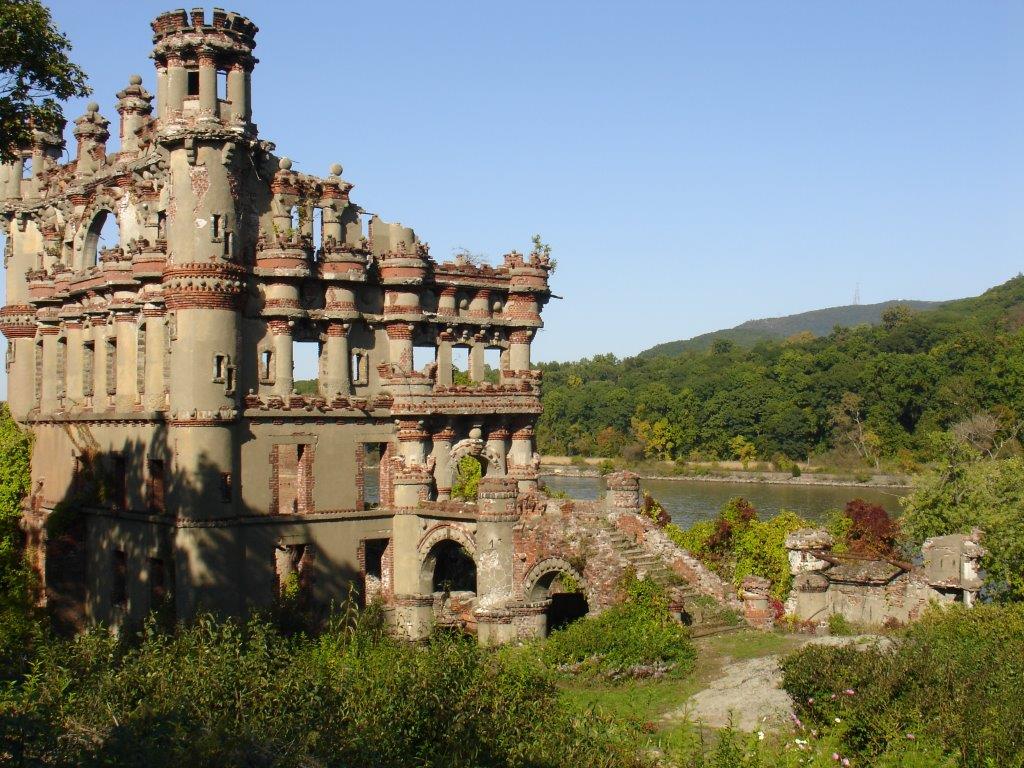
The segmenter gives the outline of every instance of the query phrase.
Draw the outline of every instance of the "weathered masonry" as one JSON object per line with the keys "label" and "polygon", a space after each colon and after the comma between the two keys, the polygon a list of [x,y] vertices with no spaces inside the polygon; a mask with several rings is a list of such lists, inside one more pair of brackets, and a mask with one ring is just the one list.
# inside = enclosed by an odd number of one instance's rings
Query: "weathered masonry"
{"label": "weathered masonry", "polygon": [[[625,538],[605,511],[556,505],[539,494],[533,426],[540,411],[539,373],[531,368],[531,346],[548,293],[549,260],[543,252],[507,254],[499,267],[435,260],[411,229],[363,214],[337,164],[324,179],[295,171],[256,130],[250,101],[256,26],[238,14],[200,10],[166,12],[153,22],[156,100],[136,75],[118,95],[118,149],[109,148],[110,125],[93,103],[75,122],[73,160],[62,165],[63,139],[38,132],[17,162],[0,167],[0,211],[6,226],[7,305],[0,314],[0,327],[7,338],[11,413],[36,434],[27,530],[51,601],[66,600],[70,620],[134,623],[160,605],[185,619],[204,609],[239,614],[270,604],[285,590],[319,606],[356,594],[385,601],[397,629],[418,638],[438,619],[473,624],[484,642],[543,632],[557,595],[577,594],[597,608],[607,600],[611,576],[631,567],[651,571],[655,558]],[[450,500],[457,464],[468,455],[480,460],[484,473],[478,504]],[[293,354],[300,344],[313,344],[319,363],[315,391],[299,395],[293,380]],[[82,509],[81,535],[59,537],[45,524],[55,510]],[[639,507],[635,478],[624,477],[612,511],[620,516]],[[723,586],[704,583],[698,589],[721,598]]]}

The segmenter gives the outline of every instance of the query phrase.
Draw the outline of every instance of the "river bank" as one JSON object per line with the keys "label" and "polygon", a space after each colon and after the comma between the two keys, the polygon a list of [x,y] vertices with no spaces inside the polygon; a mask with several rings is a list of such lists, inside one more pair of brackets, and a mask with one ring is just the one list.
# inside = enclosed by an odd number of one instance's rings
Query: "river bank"
{"label": "river bank", "polygon": [[[673,481],[692,481],[718,483],[741,483],[800,486],[823,486],[910,489],[913,485],[913,478],[905,475],[873,474],[866,478],[828,473],[804,473],[796,477],[788,472],[723,469],[681,472],[665,474],[643,467],[627,468],[646,480]],[[540,471],[542,475],[585,478],[600,478],[603,474],[596,468],[541,461]]]}

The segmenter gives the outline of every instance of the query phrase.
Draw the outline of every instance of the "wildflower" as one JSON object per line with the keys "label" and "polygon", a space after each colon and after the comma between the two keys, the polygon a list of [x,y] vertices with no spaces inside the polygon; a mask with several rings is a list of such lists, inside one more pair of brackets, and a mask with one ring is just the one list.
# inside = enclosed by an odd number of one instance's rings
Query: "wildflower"
{"label": "wildflower", "polygon": [[841,723],[841,719],[839,717],[835,717],[834,720],[835,723]]}
{"label": "wildflower", "polygon": [[850,765],[850,760],[847,758],[843,758],[841,763],[842,765],[843,766],[848,768]]}
{"label": "wildflower", "polygon": [[807,700],[807,704],[809,705],[813,705],[814,703],[814,699],[813,697],[809,697]]}
{"label": "wildflower", "polygon": [[842,692],[847,696],[851,696],[855,695],[855,691],[852,689],[846,689]]}
{"label": "wildflower", "polygon": [[911,733],[906,733],[906,738],[909,740],[913,740],[915,739],[915,735]]}
{"label": "wildflower", "polygon": [[759,741],[763,741],[765,737],[765,733],[764,732],[759,730],[757,733]]}
{"label": "wildflower", "polygon": [[832,754],[832,760],[837,762],[840,760],[840,756],[838,753],[834,752]]}

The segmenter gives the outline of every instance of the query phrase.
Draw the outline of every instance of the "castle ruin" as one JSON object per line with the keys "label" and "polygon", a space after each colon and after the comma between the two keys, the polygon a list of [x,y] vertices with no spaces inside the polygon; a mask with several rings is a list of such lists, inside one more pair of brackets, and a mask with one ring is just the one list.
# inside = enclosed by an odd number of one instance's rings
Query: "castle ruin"
{"label": "castle ruin", "polygon": [[[38,132],[16,162],[0,166],[0,214],[5,222],[7,303],[0,313],[0,327],[10,343],[6,362],[11,414],[35,434],[31,494],[25,516],[29,543],[47,595],[80,621],[132,625],[159,606],[186,620],[205,610],[241,615],[271,605],[286,591],[321,607],[350,596],[383,601],[395,630],[418,639],[437,621],[459,621],[487,643],[544,633],[559,597],[578,595],[564,611],[596,610],[612,601],[613,583],[628,568],[696,585],[688,591],[728,600],[728,590],[684,553],[665,558],[666,540],[642,517],[636,476],[615,476],[604,503],[552,501],[539,492],[533,427],[540,412],[540,373],[531,367],[531,348],[549,292],[550,261],[544,251],[507,254],[500,266],[436,261],[410,228],[367,216],[353,200],[339,164],[325,178],[297,172],[256,130],[251,101],[256,25],[236,13],[166,12],[153,22],[156,99],[135,75],[117,95],[119,148],[109,149],[110,125],[93,103],[74,123],[74,158],[62,164],[63,139]],[[483,475],[476,504],[450,498],[458,466],[468,455],[480,461]],[[292,360],[303,343],[315,350],[319,370],[313,392],[297,392]],[[77,511],[79,535],[56,535],[52,522]],[[104,225],[117,221],[117,242],[101,243]],[[453,366],[454,355],[466,356],[466,372]]]}

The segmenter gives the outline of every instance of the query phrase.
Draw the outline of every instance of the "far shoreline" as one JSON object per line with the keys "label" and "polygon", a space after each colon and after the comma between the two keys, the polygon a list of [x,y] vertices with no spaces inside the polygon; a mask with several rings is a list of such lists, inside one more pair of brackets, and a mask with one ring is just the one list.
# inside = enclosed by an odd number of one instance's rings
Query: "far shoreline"
{"label": "far shoreline", "polygon": [[[731,483],[796,486],[816,486],[909,489],[913,487],[911,478],[905,476],[889,475],[874,475],[869,479],[864,481],[830,474],[816,474],[806,473],[795,477],[785,472],[771,472],[719,470],[717,474],[684,474],[664,475],[638,469],[629,469],[645,480],[674,481],[695,481],[715,483]],[[599,479],[603,476],[599,470],[558,464],[546,464],[542,462],[540,468],[541,476],[560,477],[593,478]]]}

